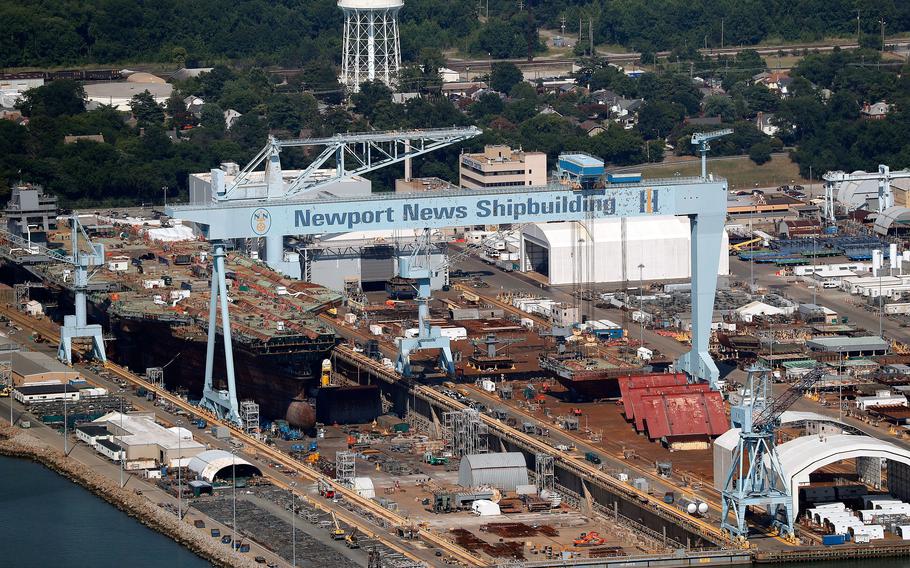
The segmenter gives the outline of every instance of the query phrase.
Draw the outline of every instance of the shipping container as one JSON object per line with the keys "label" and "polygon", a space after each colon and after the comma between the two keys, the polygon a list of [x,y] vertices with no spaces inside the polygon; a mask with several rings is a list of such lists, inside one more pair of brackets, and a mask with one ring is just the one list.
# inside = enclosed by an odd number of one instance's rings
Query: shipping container
{"label": "shipping container", "polygon": [[829,535],[823,535],[822,540],[822,544],[826,546],[839,545],[843,544],[847,541],[845,535],[839,534],[833,534]]}

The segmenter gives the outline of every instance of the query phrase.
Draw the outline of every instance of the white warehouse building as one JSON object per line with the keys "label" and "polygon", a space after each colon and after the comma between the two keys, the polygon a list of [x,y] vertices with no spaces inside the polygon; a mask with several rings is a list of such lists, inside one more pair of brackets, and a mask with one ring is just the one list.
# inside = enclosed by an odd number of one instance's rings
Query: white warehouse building
{"label": "white warehouse building", "polygon": [[[593,221],[590,237],[584,224],[567,222],[529,224],[522,229],[520,247],[522,270],[536,272],[547,278],[551,285],[594,282],[594,283],[619,282],[623,280],[622,260],[625,256],[627,280],[634,281],[640,278],[648,281],[686,279],[691,277],[690,225],[688,219],[662,216],[619,219],[605,219]],[[725,231],[720,248],[719,275],[727,275],[729,271],[728,238]]]}

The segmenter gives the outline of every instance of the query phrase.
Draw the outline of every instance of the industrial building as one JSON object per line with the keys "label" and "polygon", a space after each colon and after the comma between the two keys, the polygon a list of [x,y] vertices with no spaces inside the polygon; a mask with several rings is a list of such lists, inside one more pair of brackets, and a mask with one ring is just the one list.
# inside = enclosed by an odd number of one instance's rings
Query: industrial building
{"label": "industrial building", "polygon": [[173,90],[173,86],[155,76],[145,73],[134,73],[126,81],[91,83],[86,83],[84,87],[89,105],[97,106],[102,105],[112,106],[117,110],[127,112],[131,111],[130,105],[133,97],[144,92],[148,91],[157,104],[164,105]]}
{"label": "industrial building", "polygon": [[201,479],[211,483],[217,480],[230,479],[235,476],[245,478],[262,474],[259,468],[242,458],[223,450],[208,450],[197,454],[189,461],[187,467]]}
{"label": "industrial building", "polygon": [[463,456],[459,469],[458,484],[467,488],[486,486],[491,486],[502,490],[513,491],[519,486],[529,484],[528,470],[524,455],[520,452],[508,452],[504,453],[472,454]]}
{"label": "industrial building", "polygon": [[184,463],[193,457],[205,451],[205,446],[194,440],[191,431],[181,427],[166,428],[155,422],[154,413],[146,413],[122,414],[118,412],[111,412],[94,421],[92,425],[105,427],[111,435],[110,439],[123,448],[125,461],[153,461],[159,464],[171,466]]}
{"label": "industrial building", "polygon": [[[400,231],[385,231],[377,230],[324,236],[296,247],[295,252],[299,257],[300,279],[335,290],[344,290],[346,283],[358,282],[362,290],[366,291],[382,289],[388,281],[398,274],[398,259],[402,256],[409,256],[421,246],[421,231],[410,230]],[[437,240],[430,244],[429,264],[431,268],[441,267],[431,275],[431,288],[437,290],[448,283],[445,242]],[[426,252],[422,252],[421,261],[426,261]]]}
{"label": "industrial building", "polygon": [[[551,285],[564,285],[576,283],[596,283],[630,281],[641,279],[645,281],[687,279],[691,277],[690,236],[690,224],[687,219],[676,217],[642,217],[638,218],[596,220],[589,223],[574,223],[563,222],[530,224],[522,227],[520,244],[521,266],[523,271],[537,273],[545,277]],[[722,242],[718,275],[727,275],[729,271],[728,239],[725,232]]]}
{"label": "industrial building", "polygon": [[817,337],[806,342],[806,346],[813,351],[819,351],[832,352],[847,356],[880,355],[885,353],[890,349],[890,344],[886,341],[876,336],[850,337],[841,337]]}
{"label": "industrial building", "polygon": [[462,188],[473,189],[519,186],[542,186],[547,184],[547,155],[542,152],[526,152],[520,149],[514,150],[504,145],[487,145],[482,153],[466,153],[461,155],[459,162],[459,182]]}
{"label": "industrial building", "polygon": [[31,385],[39,383],[63,383],[81,377],[78,372],[41,352],[19,351],[10,354],[13,382],[15,386]]}
{"label": "industrial building", "polygon": [[69,385],[68,383],[55,383],[51,384],[39,384],[19,386],[13,390],[13,398],[20,403],[28,405],[38,402],[43,402],[61,400],[75,401],[79,400],[80,394],[78,389]]}

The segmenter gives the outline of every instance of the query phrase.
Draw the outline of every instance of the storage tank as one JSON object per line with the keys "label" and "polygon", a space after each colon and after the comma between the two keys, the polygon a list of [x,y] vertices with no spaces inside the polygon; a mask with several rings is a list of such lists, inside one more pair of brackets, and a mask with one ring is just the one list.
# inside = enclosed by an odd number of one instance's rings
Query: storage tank
{"label": "storage tank", "polygon": [[697,508],[698,513],[702,515],[704,515],[708,512],[709,508],[708,504],[704,502],[699,502]]}

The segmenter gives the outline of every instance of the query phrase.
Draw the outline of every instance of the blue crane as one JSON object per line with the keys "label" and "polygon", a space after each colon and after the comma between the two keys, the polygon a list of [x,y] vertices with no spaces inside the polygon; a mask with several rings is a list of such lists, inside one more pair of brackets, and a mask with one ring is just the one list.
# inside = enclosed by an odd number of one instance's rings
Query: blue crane
{"label": "blue crane", "polygon": [[[719,372],[708,351],[721,241],[726,217],[726,181],[701,178],[674,178],[608,188],[571,189],[561,185],[498,187],[475,190],[437,190],[411,194],[379,194],[343,197],[320,195],[312,190],[321,184],[310,185],[310,191],[279,192],[251,197],[239,191],[233,200],[214,197],[229,193],[213,179],[213,199],[209,202],[167,207],[167,215],[195,223],[214,246],[214,256],[205,385],[202,402],[229,420],[237,418],[237,407],[224,266],[225,242],[232,239],[263,237],[281,243],[284,236],[303,236],[373,230],[427,230],[484,225],[570,221],[637,216],[685,216],[691,221],[692,327],[692,349],[677,361],[677,368],[716,387]],[[212,387],[217,309],[220,304],[228,387],[228,391],[215,391]],[[404,257],[404,272],[417,279],[419,288],[430,276],[429,270]],[[417,132],[408,143],[414,149]],[[424,339],[434,339],[432,327]],[[425,316],[420,329],[427,331]],[[343,135],[337,143],[342,144],[349,135]],[[414,345],[407,342],[400,344],[405,349]],[[401,153],[389,159],[402,160]],[[421,295],[429,298],[429,290]]]}
{"label": "blue crane", "polygon": [[728,128],[708,133],[693,133],[691,140],[691,144],[697,146],[701,156],[701,178],[707,178],[707,168],[706,164],[707,154],[710,149],[710,142],[733,133],[733,129]]}
{"label": "blue crane", "polygon": [[[792,536],[794,532],[795,513],[790,488],[784,483],[785,478],[776,449],[776,435],[781,415],[825,375],[824,367],[815,367],[795,382],[780,396],[772,400],[770,370],[755,365],[749,369],[748,386],[741,403],[731,408],[731,426],[739,429],[739,438],[722,492],[721,529],[740,539],[748,538],[748,527],[745,520],[746,511],[749,506],[763,506],[772,520],[772,525],[783,533]],[[731,514],[735,518],[732,523],[729,518]]]}

